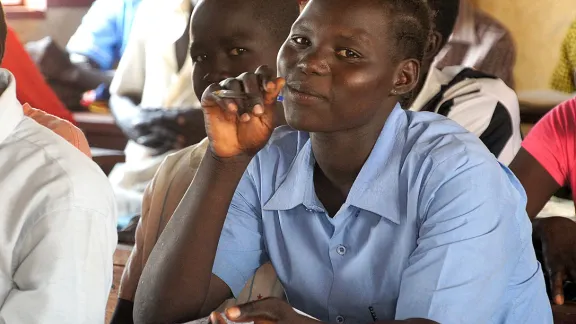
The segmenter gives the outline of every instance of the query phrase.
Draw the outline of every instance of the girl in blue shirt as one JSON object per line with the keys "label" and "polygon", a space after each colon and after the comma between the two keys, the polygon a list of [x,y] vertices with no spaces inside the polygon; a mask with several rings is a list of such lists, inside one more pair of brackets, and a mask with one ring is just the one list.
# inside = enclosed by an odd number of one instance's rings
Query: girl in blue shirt
{"label": "girl in blue shirt", "polygon": [[[228,309],[225,316],[236,322],[277,323],[318,323],[292,310],[293,306],[324,322],[351,323],[553,323],[541,270],[532,248],[530,222],[525,212],[525,194],[515,177],[495,159],[478,138],[451,121],[434,114],[403,111],[396,102],[415,88],[430,31],[430,10],[421,0],[311,0],[305,7],[278,55],[278,79],[266,67],[209,86],[201,97],[210,146],[187,193],[162,234],[145,267],[136,296],[134,316],[138,323],[182,322],[206,316],[228,298],[236,295],[261,264],[271,261],[285,289],[289,303],[278,299],[266,299]],[[273,128],[274,108],[278,95],[282,95],[288,127]],[[240,95],[233,99],[221,98],[222,90]],[[221,323],[224,318],[213,313],[211,321]]]}

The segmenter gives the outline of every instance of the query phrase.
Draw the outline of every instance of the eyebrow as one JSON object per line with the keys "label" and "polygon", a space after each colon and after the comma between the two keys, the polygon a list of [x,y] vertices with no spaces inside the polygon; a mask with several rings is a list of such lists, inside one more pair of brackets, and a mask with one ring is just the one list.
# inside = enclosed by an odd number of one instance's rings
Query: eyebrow
{"label": "eyebrow", "polygon": [[341,34],[337,36],[338,38],[346,41],[350,41],[357,44],[369,47],[373,46],[372,45],[371,35],[363,29],[353,29],[353,30],[341,33]]}

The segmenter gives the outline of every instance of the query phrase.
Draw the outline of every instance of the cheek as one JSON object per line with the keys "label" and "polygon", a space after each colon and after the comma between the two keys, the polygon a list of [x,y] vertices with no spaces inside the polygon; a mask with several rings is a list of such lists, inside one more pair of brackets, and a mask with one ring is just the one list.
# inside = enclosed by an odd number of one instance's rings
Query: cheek
{"label": "cheek", "polygon": [[297,58],[296,51],[290,46],[285,42],[278,52],[277,63],[277,69],[278,75],[284,77],[289,74],[290,70],[295,66]]}
{"label": "cheek", "polygon": [[204,91],[210,84],[205,80],[204,79],[205,74],[206,76],[206,72],[198,65],[194,67],[192,75],[192,82],[195,93],[198,99],[200,100]]}

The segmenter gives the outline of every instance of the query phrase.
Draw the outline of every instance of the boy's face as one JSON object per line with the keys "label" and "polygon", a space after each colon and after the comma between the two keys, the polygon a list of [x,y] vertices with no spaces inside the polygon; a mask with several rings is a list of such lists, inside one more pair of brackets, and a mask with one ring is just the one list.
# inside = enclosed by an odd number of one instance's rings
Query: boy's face
{"label": "boy's face", "polygon": [[190,54],[194,63],[193,82],[195,93],[200,98],[205,89],[211,84],[229,77],[235,77],[245,72],[254,72],[260,65],[267,65],[275,71],[276,65],[276,58],[282,41],[273,36],[265,26],[260,26],[251,13],[249,4],[236,1],[209,0],[211,1],[201,1],[195,9],[191,21],[191,43]]}
{"label": "boy's face", "polygon": [[297,129],[313,132],[330,132],[356,128],[366,124],[378,116],[386,116],[390,111],[389,107],[394,105],[395,99],[389,95],[397,79],[398,63],[392,57],[393,51],[387,15],[379,0],[312,0],[306,6],[292,27],[291,33],[278,54],[278,74],[286,79],[286,85],[283,90],[286,119],[289,125]]}

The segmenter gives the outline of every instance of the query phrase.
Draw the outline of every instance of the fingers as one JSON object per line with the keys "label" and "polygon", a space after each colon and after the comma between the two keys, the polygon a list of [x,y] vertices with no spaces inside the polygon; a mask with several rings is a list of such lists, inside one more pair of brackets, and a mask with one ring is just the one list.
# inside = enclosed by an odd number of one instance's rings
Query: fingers
{"label": "fingers", "polygon": [[201,104],[205,112],[209,114],[212,113],[217,113],[224,112],[225,119],[231,120],[235,120],[237,116],[237,112],[238,108],[237,104],[233,100],[223,99],[213,93],[219,90],[222,90],[222,87],[218,84],[212,84],[205,90],[202,96],[201,100]]}
{"label": "fingers", "polygon": [[562,271],[556,271],[551,273],[550,276],[550,285],[552,293],[553,300],[555,304],[559,305],[563,305],[564,303],[564,299],[563,284],[565,277],[565,273],[562,269]]}
{"label": "fingers", "polygon": [[258,322],[277,322],[285,319],[288,311],[294,311],[283,301],[276,298],[267,298],[259,300],[233,307],[227,309],[225,313],[228,318],[229,319],[235,322],[247,322],[251,321]]}
{"label": "fingers", "polygon": [[227,324],[226,320],[224,319],[220,313],[216,312],[212,312],[210,316],[210,323],[213,324]]}

